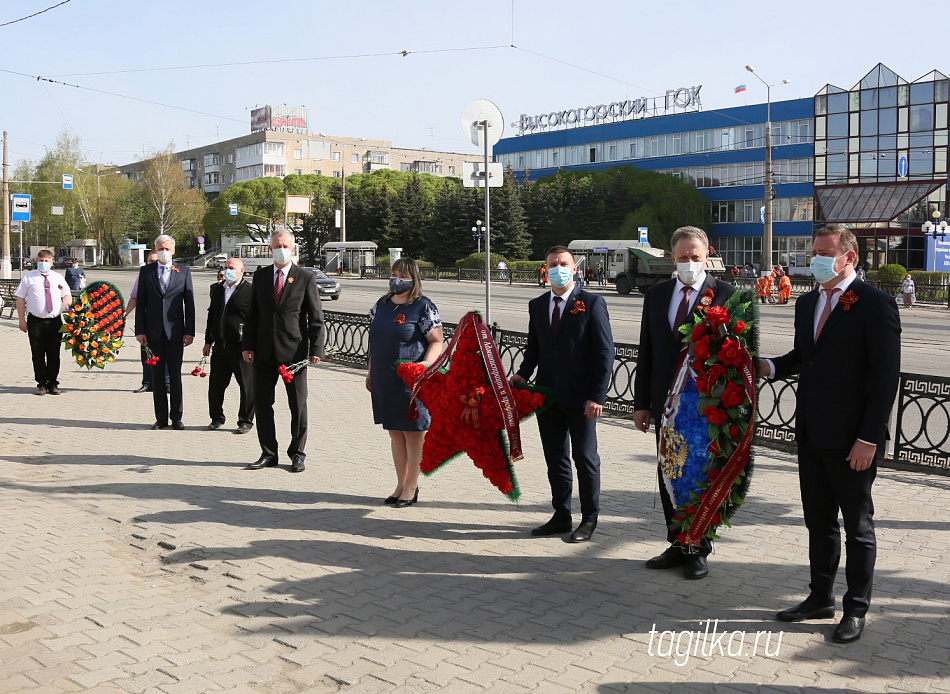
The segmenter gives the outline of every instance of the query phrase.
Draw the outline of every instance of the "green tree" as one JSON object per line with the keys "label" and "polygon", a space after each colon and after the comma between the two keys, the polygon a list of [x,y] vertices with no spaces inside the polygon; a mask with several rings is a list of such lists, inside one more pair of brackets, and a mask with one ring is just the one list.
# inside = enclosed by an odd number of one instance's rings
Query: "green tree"
{"label": "green tree", "polygon": [[491,212],[491,227],[492,249],[510,260],[527,259],[531,251],[531,241],[521,201],[521,195],[512,171],[510,167],[505,173],[503,185],[493,191],[490,196]]}
{"label": "green tree", "polygon": [[388,247],[402,247],[404,255],[417,259],[421,258],[425,248],[426,236],[431,218],[433,204],[431,194],[424,186],[419,175],[413,174],[396,198],[394,227],[392,233],[384,239]]}
{"label": "green tree", "polygon": [[194,241],[201,232],[201,224],[207,208],[207,201],[199,188],[188,188],[185,184],[180,161],[174,153],[174,146],[171,142],[165,150],[153,154],[144,165],[140,184],[143,188],[142,195],[147,207],[149,220],[153,225],[157,235],[167,234],[175,238],[180,250],[194,245]]}

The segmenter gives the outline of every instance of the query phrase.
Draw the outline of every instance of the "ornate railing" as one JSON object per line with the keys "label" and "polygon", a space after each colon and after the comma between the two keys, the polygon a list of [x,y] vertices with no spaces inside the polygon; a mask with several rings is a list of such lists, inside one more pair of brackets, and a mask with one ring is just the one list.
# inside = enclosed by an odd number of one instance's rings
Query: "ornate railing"
{"label": "ornate railing", "polygon": [[[897,400],[893,458],[886,459],[884,463],[941,473],[950,474],[950,378],[917,374],[901,373],[899,395]],[[790,380],[760,381],[755,438],[755,445],[786,451],[796,451],[795,432],[797,377]],[[369,318],[365,315],[324,311],[327,328],[327,361],[366,369],[369,357]],[[638,345],[615,342],[616,354],[605,409],[606,415],[629,419],[633,413],[633,390],[637,363]],[[522,360],[527,343],[527,333],[505,330],[495,324],[491,328],[507,373],[511,375]],[[457,324],[443,323],[446,340],[452,337]]]}

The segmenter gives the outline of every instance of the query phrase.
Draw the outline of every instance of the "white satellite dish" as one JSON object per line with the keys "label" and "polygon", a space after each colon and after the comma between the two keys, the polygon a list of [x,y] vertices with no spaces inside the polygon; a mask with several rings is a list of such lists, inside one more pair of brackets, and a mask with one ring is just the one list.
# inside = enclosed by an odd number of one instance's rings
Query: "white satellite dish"
{"label": "white satellite dish", "polygon": [[484,99],[476,99],[469,103],[462,112],[462,130],[474,145],[484,149],[485,144],[483,138],[486,129],[482,124],[487,120],[487,138],[489,147],[495,144],[502,138],[504,130],[504,122],[502,114],[498,107],[491,101]]}

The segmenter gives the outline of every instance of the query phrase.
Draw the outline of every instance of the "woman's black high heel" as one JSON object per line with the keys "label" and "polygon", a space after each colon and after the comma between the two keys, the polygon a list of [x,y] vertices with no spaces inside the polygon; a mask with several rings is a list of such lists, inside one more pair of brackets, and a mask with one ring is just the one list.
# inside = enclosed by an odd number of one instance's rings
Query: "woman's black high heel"
{"label": "woman's black high heel", "polygon": [[417,503],[419,494],[419,488],[417,485],[414,495],[412,499],[408,500],[397,500],[395,504],[394,503],[395,508],[404,508],[412,505]]}

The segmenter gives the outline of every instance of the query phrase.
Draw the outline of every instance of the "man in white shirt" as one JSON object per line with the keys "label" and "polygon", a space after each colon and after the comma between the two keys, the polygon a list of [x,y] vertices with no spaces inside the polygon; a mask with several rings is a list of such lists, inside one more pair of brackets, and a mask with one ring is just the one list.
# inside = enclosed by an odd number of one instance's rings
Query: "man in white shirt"
{"label": "man in white shirt", "polygon": [[34,371],[38,395],[60,395],[58,376],[60,368],[60,351],[62,316],[63,309],[70,305],[71,293],[65,278],[52,270],[53,252],[41,249],[37,255],[37,269],[24,274],[16,292],[19,327],[22,332],[28,333],[31,347]]}

